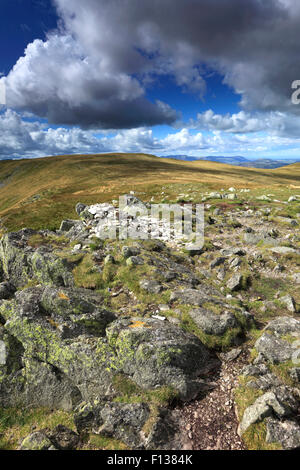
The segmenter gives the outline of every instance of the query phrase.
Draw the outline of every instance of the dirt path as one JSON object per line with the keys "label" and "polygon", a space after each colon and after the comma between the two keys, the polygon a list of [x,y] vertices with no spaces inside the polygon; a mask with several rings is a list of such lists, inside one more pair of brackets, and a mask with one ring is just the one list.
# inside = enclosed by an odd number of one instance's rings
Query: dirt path
{"label": "dirt path", "polygon": [[247,352],[242,352],[238,358],[233,361],[222,361],[222,365],[216,377],[212,377],[212,381],[216,383],[216,387],[203,398],[195,401],[185,406],[180,410],[181,424],[180,434],[183,439],[183,448],[187,450],[245,450],[245,447],[237,433],[238,421],[235,413],[234,398],[234,390],[237,384],[239,374],[241,369],[247,362]]}

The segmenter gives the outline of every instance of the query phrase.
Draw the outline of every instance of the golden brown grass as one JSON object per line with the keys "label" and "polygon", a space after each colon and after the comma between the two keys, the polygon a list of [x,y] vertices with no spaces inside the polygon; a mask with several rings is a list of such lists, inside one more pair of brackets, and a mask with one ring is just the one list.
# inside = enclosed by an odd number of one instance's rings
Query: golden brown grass
{"label": "golden brown grass", "polygon": [[[74,207],[78,201],[89,204],[108,201],[133,189],[151,195],[164,184],[181,184],[194,183],[198,189],[218,189],[229,186],[255,188],[271,187],[273,186],[296,187],[300,177],[300,163],[273,170],[236,167],[208,161],[190,162],[159,158],[151,155],[139,154],[105,154],[103,155],[71,155],[24,160],[9,160],[0,162],[0,216],[7,229],[13,230],[28,226],[35,228],[57,228],[61,220],[68,217],[75,217]],[[174,188],[174,197],[177,195]]]}

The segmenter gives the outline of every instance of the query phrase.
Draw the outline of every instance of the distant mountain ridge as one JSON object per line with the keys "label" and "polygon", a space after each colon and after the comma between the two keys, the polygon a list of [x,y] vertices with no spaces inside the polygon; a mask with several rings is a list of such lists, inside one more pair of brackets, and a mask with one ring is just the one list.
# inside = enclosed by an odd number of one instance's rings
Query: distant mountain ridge
{"label": "distant mountain ridge", "polygon": [[197,161],[202,160],[216,162],[238,166],[247,167],[266,169],[272,169],[281,167],[296,163],[300,161],[300,159],[280,159],[276,160],[265,158],[258,159],[254,160],[250,160],[242,156],[234,156],[230,157],[224,156],[214,156],[198,157],[183,155],[169,155],[162,158],[170,158],[187,161]]}

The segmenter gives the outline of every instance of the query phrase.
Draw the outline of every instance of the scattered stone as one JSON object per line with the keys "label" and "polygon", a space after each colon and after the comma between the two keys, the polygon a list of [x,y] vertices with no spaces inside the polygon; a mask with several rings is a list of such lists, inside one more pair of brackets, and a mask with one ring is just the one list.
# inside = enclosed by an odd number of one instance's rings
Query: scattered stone
{"label": "scattered stone", "polygon": [[297,312],[296,311],[296,306],[294,298],[290,295],[287,295],[279,298],[280,301],[285,304],[288,310],[289,311],[293,313]]}
{"label": "scattered stone", "polygon": [[274,387],[282,385],[281,381],[276,375],[271,373],[267,373],[267,374],[261,376],[256,379],[251,381],[247,383],[247,387],[264,391],[266,391]]}
{"label": "scattered stone", "polygon": [[211,296],[216,294],[219,295],[218,291],[208,286],[201,285],[201,289],[187,289],[177,290],[173,292],[170,297],[170,302],[174,301],[179,300],[183,303],[201,306],[205,302],[209,301]]}
{"label": "scattered stone", "polygon": [[177,277],[177,273],[172,271],[165,271],[167,272],[162,272],[161,274],[166,281],[167,282],[169,282],[175,280]]}
{"label": "scattered stone", "polygon": [[210,265],[211,269],[215,268],[215,267],[219,266],[225,262],[226,260],[226,258],[224,257],[218,257],[217,259],[213,261]]}
{"label": "scattered stone", "polygon": [[79,215],[85,210],[87,206],[86,205],[81,203],[77,203],[75,209],[77,214]]}
{"label": "scattered stone", "polygon": [[106,265],[111,264],[115,264],[115,258],[111,255],[110,254],[106,256],[104,260],[104,264]]}
{"label": "scattered stone", "polygon": [[140,287],[144,290],[145,290],[149,293],[155,294],[159,294],[162,290],[163,288],[161,284],[154,280],[141,280],[140,283]]}
{"label": "scattered stone", "polygon": [[158,307],[161,312],[164,312],[170,310],[170,307],[166,304],[160,304]]}
{"label": "scattered stone", "polygon": [[80,438],[78,434],[63,425],[58,425],[52,431],[47,433],[47,434],[56,449],[60,450],[74,450],[78,446]]}
{"label": "scattered stone", "polygon": [[3,299],[8,299],[11,297],[12,297],[16,290],[14,286],[9,282],[4,282],[0,283],[0,300]]}
{"label": "scattered stone", "polygon": [[300,367],[294,367],[296,368],[292,368],[289,372],[289,374],[292,380],[297,383],[300,384]]}
{"label": "scattered stone", "polygon": [[237,267],[241,265],[241,261],[239,257],[235,257],[235,259],[234,257],[230,263],[230,268],[234,268]]}
{"label": "scattered stone", "polygon": [[74,252],[81,250],[82,246],[81,244],[76,244],[73,249]]}
{"label": "scattered stone", "polygon": [[59,230],[65,232],[67,232],[79,222],[76,220],[72,220],[68,219],[63,221],[62,222]]}
{"label": "scattered stone", "polygon": [[279,317],[268,323],[268,324],[265,328],[265,330],[269,331],[274,332],[277,334],[282,335],[290,334],[291,333],[300,334],[300,320],[290,317]]}
{"label": "scattered stone", "polygon": [[217,279],[221,281],[225,281],[224,280],[226,276],[226,272],[224,268],[222,268],[218,270],[217,275]]}
{"label": "scattered stone", "polygon": [[230,278],[226,285],[226,287],[230,289],[231,291],[235,291],[241,289],[242,285],[243,276],[241,274],[237,273]]}
{"label": "scattered stone", "polygon": [[239,434],[241,435],[252,425],[275,413],[275,415],[281,418],[289,417],[292,413],[296,411],[298,406],[297,402],[289,390],[285,386],[279,387],[274,391],[269,391],[257,399],[251,406],[246,409],[239,427]]}
{"label": "scattered stone", "polygon": [[258,200],[263,200],[261,201],[271,202],[271,200],[268,196],[264,195],[260,196],[255,198]]}
{"label": "scattered stone", "polygon": [[48,450],[52,447],[52,443],[44,431],[36,431],[25,438],[22,442],[21,447],[20,445],[20,450],[26,450],[35,451]]}
{"label": "scattered stone", "polygon": [[152,315],[152,318],[162,321],[165,321],[166,319],[166,317],[157,315]]}
{"label": "scattered stone", "polygon": [[275,335],[268,332],[266,332],[256,341],[255,346],[256,350],[264,356],[268,360],[273,364],[279,364],[291,360],[295,351],[291,344],[284,340],[277,338]]}
{"label": "scattered stone", "polygon": [[297,253],[297,250],[293,248],[284,246],[280,246],[276,247],[270,248],[270,252],[271,251],[274,253],[286,255],[285,254],[293,253]]}
{"label": "scattered stone", "polygon": [[222,360],[226,362],[230,362],[235,360],[239,357],[242,352],[242,349],[240,348],[236,348],[234,349],[233,349],[227,353],[224,353],[220,354]]}
{"label": "scattered stone", "polygon": [[132,266],[143,265],[144,263],[144,259],[139,256],[129,256],[131,257],[127,258],[126,263],[128,266]]}
{"label": "scattered stone", "polygon": [[191,310],[189,314],[194,321],[197,325],[204,333],[212,335],[220,336],[224,334],[227,330],[232,329],[238,326],[238,323],[234,315],[230,313],[226,313],[219,315],[217,315],[205,309],[194,309],[196,310]]}
{"label": "scattered stone", "polygon": [[259,376],[264,375],[269,373],[269,368],[264,364],[260,364],[256,365],[251,365],[245,366],[242,370],[241,374],[246,377],[249,376]]}
{"label": "scattered stone", "polygon": [[280,443],[284,450],[300,449],[300,426],[296,422],[288,420],[282,421],[270,417],[266,419],[267,432],[266,439],[266,443]]}
{"label": "scattered stone", "polygon": [[300,273],[296,273],[292,275],[292,279],[298,284],[300,283]]}
{"label": "scattered stone", "polygon": [[133,256],[136,256],[140,254],[140,249],[137,247],[133,247],[123,246],[122,249],[122,254],[125,259],[129,258]]}

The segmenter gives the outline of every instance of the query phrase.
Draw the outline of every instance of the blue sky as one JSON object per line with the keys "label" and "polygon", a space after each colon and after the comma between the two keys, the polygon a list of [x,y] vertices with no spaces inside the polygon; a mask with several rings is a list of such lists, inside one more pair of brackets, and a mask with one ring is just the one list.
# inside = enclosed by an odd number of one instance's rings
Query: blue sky
{"label": "blue sky", "polygon": [[300,78],[298,55],[298,40],[300,21],[300,4],[295,0],[247,0],[247,10],[242,0],[132,0],[128,3],[114,0],[2,0],[0,7],[0,93],[5,88],[5,103],[0,104],[0,159],[43,156],[69,153],[144,152],[158,155],[183,154],[196,156],[219,155],[242,155],[249,158],[300,158],[300,107],[291,102],[291,83]]}

